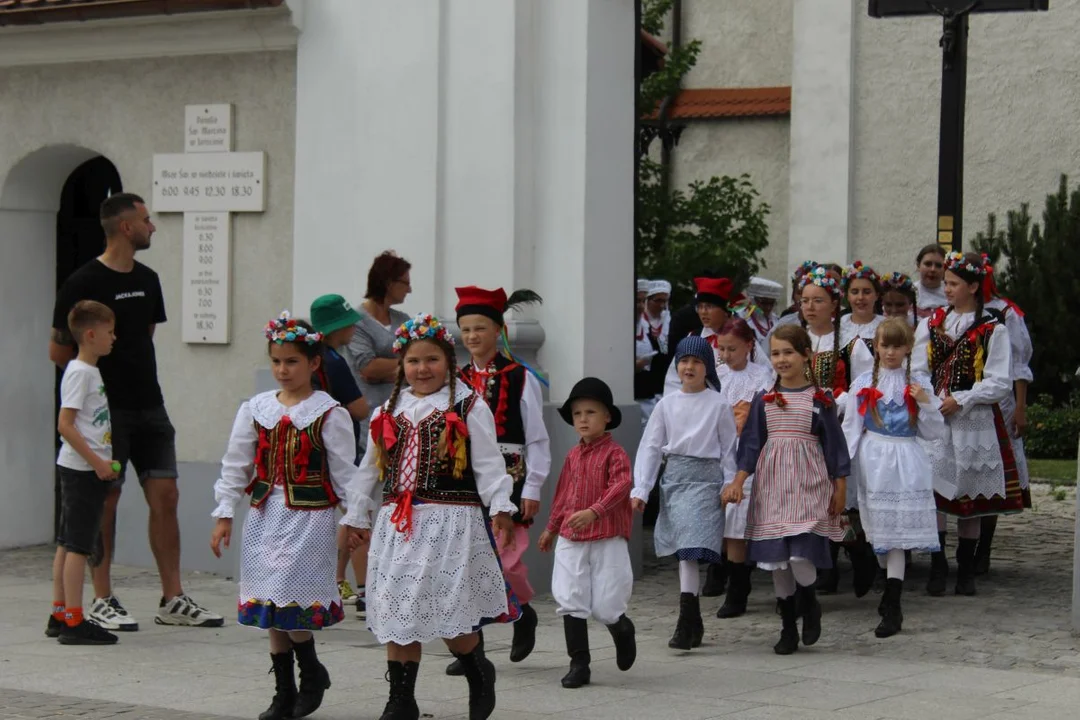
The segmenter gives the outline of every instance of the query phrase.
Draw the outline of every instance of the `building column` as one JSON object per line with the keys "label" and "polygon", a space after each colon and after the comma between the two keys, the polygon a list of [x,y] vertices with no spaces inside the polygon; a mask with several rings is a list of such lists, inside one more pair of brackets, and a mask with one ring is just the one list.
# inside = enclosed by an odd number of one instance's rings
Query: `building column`
{"label": "building column", "polygon": [[844,0],[794,0],[794,37],[793,41],[790,176],[790,225],[788,247],[788,272],[805,260],[844,263],[849,261],[852,201],[854,14],[862,5]]}

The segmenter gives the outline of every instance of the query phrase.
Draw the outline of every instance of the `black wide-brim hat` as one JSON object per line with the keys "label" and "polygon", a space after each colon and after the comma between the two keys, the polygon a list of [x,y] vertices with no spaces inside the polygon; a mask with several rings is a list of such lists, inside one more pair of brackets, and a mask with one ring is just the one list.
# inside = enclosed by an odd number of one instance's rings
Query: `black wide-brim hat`
{"label": "black wide-brim hat", "polygon": [[581,399],[590,399],[598,401],[605,405],[611,417],[611,421],[607,425],[606,430],[612,430],[618,428],[622,419],[621,412],[614,404],[612,391],[606,383],[599,378],[587,377],[576,383],[566,401],[559,409],[559,413],[567,424],[573,425],[572,407],[573,401]]}

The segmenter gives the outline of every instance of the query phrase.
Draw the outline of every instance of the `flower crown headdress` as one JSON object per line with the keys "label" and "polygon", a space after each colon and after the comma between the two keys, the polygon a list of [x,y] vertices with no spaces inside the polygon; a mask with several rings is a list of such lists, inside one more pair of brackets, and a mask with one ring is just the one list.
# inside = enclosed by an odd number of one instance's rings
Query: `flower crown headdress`
{"label": "flower crown headdress", "polygon": [[824,289],[835,299],[841,297],[843,293],[840,282],[836,276],[823,266],[817,266],[810,270],[800,279],[799,288],[801,290],[812,284]]}
{"label": "flower crown headdress", "polygon": [[281,345],[287,342],[305,342],[310,346],[323,340],[323,334],[313,330],[309,330],[298,323],[296,319],[292,318],[288,310],[283,310],[279,317],[267,323],[264,329],[265,337],[270,341]]}
{"label": "flower crown headdress", "polygon": [[869,280],[876,284],[880,282],[880,276],[871,268],[863,264],[862,260],[855,260],[852,264],[845,269],[843,286],[847,287],[856,280],[861,279]]}
{"label": "flower crown headdress", "polygon": [[399,355],[410,342],[421,340],[431,340],[445,342],[452,347],[455,343],[452,335],[446,327],[433,315],[429,313],[421,313],[403,323],[396,331],[393,347],[393,352]]}
{"label": "flower crown headdress", "polygon": [[953,272],[962,272],[974,275],[981,279],[987,274],[987,268],[985,264],[981,264],[977,265],[971,261],[962,253],[954,251],[948,254],[945,259],[945,270]]}
{"label": "flower crown headdress", "polygon": [[811,260],[806,260],[793,271],[791,279],[793,283],[799,283],[806,274],[818,266],[818,262]]}
{"label": "flower crown headdress", "polygon": [[893,272],[881,278],[881,283],[883,290],[895,290],[903,292],[914,292],[914,286],[913,282],[909,276],[900,272]]}

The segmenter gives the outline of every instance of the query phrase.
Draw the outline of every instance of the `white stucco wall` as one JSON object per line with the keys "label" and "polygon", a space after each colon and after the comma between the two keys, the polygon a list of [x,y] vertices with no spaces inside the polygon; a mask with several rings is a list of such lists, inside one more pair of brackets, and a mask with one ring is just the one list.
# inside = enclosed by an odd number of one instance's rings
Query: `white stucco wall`
{"label": "white stucco wall", "polygon": [[[158,229],[151,249],[138,256],[161,276],[169,320],[156,334],[159,376],[176,431],[179,460],[219,462],[238,402],[252,393],[255,368],[265,366],[265,346],[260,336],[263,323],[290,303],[295,60],[291,52],[265,53],[22,67],[0,70],[0,129],[0,186],[15,162],[44,146],[73,143],[106,156],[117,166],[125,189],[149,198],[152,154],[182,151],[185,103],[226,102],[234,103],[235,150],[266,150],[268,180],[266,213],[233,216],[232,344],[226,346],[185,345],[180,339],[182,215],[154,215]],[[46,248],[19,248],[17,238],[8,234],[3,238],[5,257],[24,274],[19,280],[40,291],[49,310],[34,317],[34,330],[25,336],[27,358],[47,366],[46,350],[55,278],[54,244]],[[43,483],[51,487],[51,435],[46,436],[49,452],[34,458]],[[45,433],[51,433],[52,402],[47,399]],[[49,399],[52,392],[51,372],[46,382]],[[58,206],[60,188],[54,188]]]}
{"label": "white stucco wall", "polygon": [[774,118],[755,118],[692,122],[685,129],[675,150],[672,177],[674,187],[683,188],[694,180],[706,181],[714,175],[728,175],[735,177],[748,172],[751,181],[760,194],[759,200],[768,203],[772,209],[768,218],[769,246],[761,255],[768,266],[760,271],[761,275],[780,282],[785,282],[788,246],[789,144],[789,122],[787,117]]}
{"label": "white stucco wall", "polygon": [[[685,42],[695,39],[703,41],[697,64],[685,78],[685,87],[757,87],[786,86],[791,84],[793,29],[793,0],[683,0],[683,37]],[[666,35],[670,37],[670,19]]]}
{"label": "white stucco wall", "polygon": [[[985,229],[987,213],[997,212],[1002,223],[1006,212],[1030,201],[1033,216],[1040,218],[1046,194],[1056,191],[1060,172],[1080,180],[1080,136],[1075,125],[1080,113],[1080,88],[1075,79],[1080,56],[1080,2],[1056,0],[1049,12],[975,16],[970,22],[967,100],[964,229],[965,248],[970,248],[976,232]],[[877,265],[879,270],[913,270],[915,251],[935,238],[940,100],[941,54],[938,44],[942,23],[936,19],[872,19],[864,11],[856,14],[855,111],[855,149],[853,254]]]}

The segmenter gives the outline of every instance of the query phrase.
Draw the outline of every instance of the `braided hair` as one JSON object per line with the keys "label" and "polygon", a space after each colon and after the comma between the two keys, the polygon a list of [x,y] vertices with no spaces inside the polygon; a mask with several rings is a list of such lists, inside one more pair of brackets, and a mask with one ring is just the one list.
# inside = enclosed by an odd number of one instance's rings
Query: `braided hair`
{"label": "braided hair", "polygon": [[[820,389],[817,379],[810,366],[812,362],[812,344],[808,333],[803,327],[793,324],[778,326],[770,338],[770,345],[773,339],[789,343],[796,352],[805,358],[806,363],[805,368],[809,379],[815,387],[815,393]],[[777,373],[772,392],[775,397],[775,401],[778,407],[784,407],[785,403],[782,398],[780,377]]]}
{"label": "braided hair", "polygon": [[754,362],[756,355],[757,336],[754,331],[744,319],[733,317],[726,321],[722,328],[717,334],[719,336],[731,335],[741,340],[749,345],[749,361]]}
{"label": "braided hair", "polygon": [[[879,377],[880,353],[876,351],[878,345],[889,347],[906,347],[908,351],[905,360],[905,389],[911,385],[911,357],[914,344],[914,332],[907,322],[898,318],[889,318],[881,323],[876,330],[874,341],[875,346],[874,361],[871,388],[877,389]],[[916,427],[918,416],[917,407],[913,412],[909,407],[909,427]],[[876,423],[881,424],[881,418],[876,403],[871,409],[872,416]]]}
{"label": "braided hair", "polygon": [[[804,292],[807,286],[814,285],[826,291],[833,303],[832,315],[833,333],[833,341],[832,360],[829,364],[828,378],[818,376],[816,369],[812,368],[812,373],[815,385],[833,388],[840,359],[840,327],[841,323],[840,300],[843,295],[842,281],[840,274],[829,266],[820,266],[805,274],[801,281],[801,286]],[[802,316],[801,323],[804,330],[809,326],[806,319]],[[812,366],[817,364],[812,361]]]}

